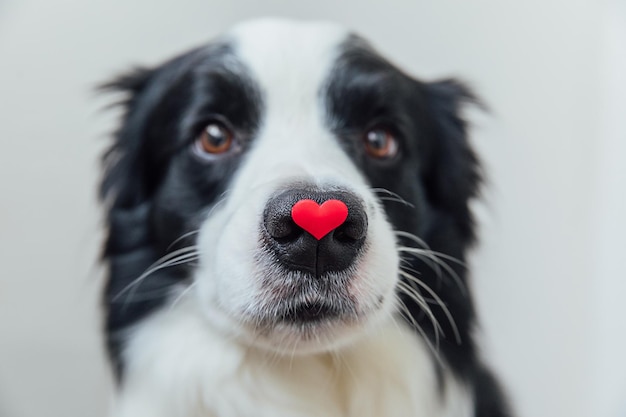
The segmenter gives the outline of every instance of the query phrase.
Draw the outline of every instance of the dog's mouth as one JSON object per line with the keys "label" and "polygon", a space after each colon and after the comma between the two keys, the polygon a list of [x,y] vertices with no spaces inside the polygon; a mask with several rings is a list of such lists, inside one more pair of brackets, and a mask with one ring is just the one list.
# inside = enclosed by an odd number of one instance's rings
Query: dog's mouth
{"label": "dog's mouth", "polygon": [[301,276],[297,284],[288,285],[284,280],[282,286],[274,286],[270,296],[267,291],[260,297],[254,309],[250,310],[251,315],[246,318],[250,328],[255,334],[275,340],[280,340],[283,336],[302,341],[330,334],[340,328],[350,327],[359,322],[362,318],[357,300],[351,295],[347,285],[331,280],[324,283],[318,281],[304,280]]}
{"label": "dog's mouth", "polygon": [[343,313],[342,309],[323,301],[315,301],[317,302],[304,303],[300,303],[294,306],[289,307],[279,315],[279,322],[287,324],[305,324],[330,321],[342,317]]}
{"label": "dog's mouth", "polygon": [[377,288],[368,287],[367,272],[360,269],[360,263],[340,271],[333,271],[318,275],[290,269],[279,263],[275,257],[263,250],[255,260],[255,282],[258,286],[252,299],[232,316],[239,326],[238,334],[244,341],[252,346],[286,354],[323,352],[340,347],[358,338],[368,328],[381,320],[385,306],[382,300],[387,294]]}
{"label": "dog's mouth", "polygon": [[260,328],[266,330],[270,329],[297,332],[302,329],[309,329],[344,324],[358,320],[359,304],[358,299],[351,289],[355,278],[354,273],[330,273],[321,277],[288,270],[281,267],[274,266],[273,270],[274,274],[268,274],[263,281],[263,289],[256,298],[255,308],[249,310],[252,314],[252,323],[260,323]]}
{"label": "dog's mouth", "polygon": [[247,322],[254,337],[253,342],[258,346],[263,346],[273,351],[288,353],[301,352],[299,353],[324,351],[349,337],[359,328],[364,317],[358,312],[356,302],[338,297],[324,297],[319,295],[315,297],[302,297],[268,300],[257,311],[257,315]]}

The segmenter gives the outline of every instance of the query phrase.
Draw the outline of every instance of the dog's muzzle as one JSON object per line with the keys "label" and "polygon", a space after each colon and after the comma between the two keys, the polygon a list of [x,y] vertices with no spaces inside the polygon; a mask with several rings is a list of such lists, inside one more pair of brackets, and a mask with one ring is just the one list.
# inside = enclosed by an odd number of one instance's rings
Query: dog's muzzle
{"label": "dog's muzzle", "polygon": [[[285,268],[320,277],[329,272],[339,272],[347,269],[354,264],[364,246],[367,234],[368,220],[364,205],[360,198],[350,191],[344,190],[321,191],[302,188],[283,191],[273,196],[267,203],[263,217],[262,233],[264,242]],[[305,214],[296,213],[294,209],[306,203],[313,212]],[[334,213],[335,210],[343,210],[347,207],[347,215],[342,222],[343,213]],[[326,223],[330,221],[329,230],[325,230],[326,225],[322,226],[321,233],[317,223]],[[342,216],[338,220],[327,216]],[[339,224],[333,225],[334,220]]]}

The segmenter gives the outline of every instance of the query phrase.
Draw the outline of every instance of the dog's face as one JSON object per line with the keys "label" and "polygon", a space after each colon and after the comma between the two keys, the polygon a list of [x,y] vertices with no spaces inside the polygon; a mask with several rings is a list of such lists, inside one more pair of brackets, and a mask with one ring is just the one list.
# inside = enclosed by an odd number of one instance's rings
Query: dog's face
{"label": "dog's face", "polygon": [[[410,78],[374,52],[364,41],[333,25],[262,21],[243,25],[212,44],[175,59],[154,70],[141,71],[116,81],[114,86],[131,92],[127,115],[108,158],[109,168],[103,184],[103,194],[111,196],[110,235],[106,254],[113,266],[108,288],[110,331],[119,329],[156,308],[185,300],[201,309],[208,325],[250,344],[275,351],[301,353],[327,350],[354,339],[402,309],[415,320],[421,320],[420,314],[446,328],[460,326],[442,318],[456,313],[457,288],[447,283],[450,294],[435,294],[443,311],[431,311],[422,292],[406,290],[410,280],[424,273],[421,283],[434,288],[423,265],[402,255],[426,250],[426,245],[460,259],[473,234],[467,202],[477,188],[476,161],[465,139],[464,125],[457,113],[459,102],[471,96],[460,84],[450,81],[427,84]],[[292,210],[303,200],[313,200],[313,214],[304,214],[313,222],[324,220],[324,202],[338,199],[340,210],[348,214],[317,236],[299,222]],[[124,260],[123,253],[142,252]],[[413,241],[414,252],[405,248]],[[155,261],[152,269],[141,275]]]}
{"label": "dog's face", "polygon": [[[247,26],[235,30],[233,50],[245,84],[237,112],[256,116],[257,120],[233,121],[237,116],[218,107],[209,107],[218,119],[209,121],[187,155],[198,164],[193,172],[218,169],[227,164],[237,165],[233,174],[219,181],[229,181],[226,192],[201,222],[198,243],[200,266],[194,275],[198,288],[199,301],[214,324],[270,348],[291,351],[321,350],[348,339],[393,311],[395,299],[394,290],[397,279],[398,257],[392,228],[363,169],[365,163],[383,176],[397,155],[398,142],[385,125],[381,114],[371,114],[365,125],[341,111],[341,103],[328,93],[339,74],[332,74],[345,32],[329,25],[319,38],[319,28],[300,28],[292,34],[290,28],[269,31],[265,28]],[[295,224],[290,212],[295,203],[307,198],[321,204],[330,199],[343,201],[348,209],[346,221],[319,240]],[[231,141],[225,151],[213,153],[202,145],[212,129],[218,134],[217,142]],[[219,101],[228,101],[241,86],[225,86]],[[283,36],[302,38],[305,43],[295,42],[276,48]],[[356,85],[341,93],[343,97],[357,94],[364,86]],[[193,190],[196,195],[202,194],[202,187]],[[259,38],[259,30],[270,38]]]}

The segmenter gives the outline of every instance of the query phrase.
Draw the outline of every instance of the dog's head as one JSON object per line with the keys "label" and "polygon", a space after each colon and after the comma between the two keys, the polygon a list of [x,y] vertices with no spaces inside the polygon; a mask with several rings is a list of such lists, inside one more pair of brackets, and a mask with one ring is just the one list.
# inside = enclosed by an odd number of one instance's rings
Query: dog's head
{"label": "dog's head", "polygon": [[118,332],[158,308],[185,300],[201,311],[208,325],[248,343],[277,351],[307,352],[324,350],[348,342],[397,312],[404,313],[429,336],[442,331],[462,338],[468,329],[472,311],[463,291],[463,272],[455,265],[442,263],[436,252],[462,260],[473,233],[468,201],[478,191],[477,161],[466,140],[465,125],[458,113],[461,102],[473,99],[467,89],[453,80],[425,83],[409,77],[375,52],[365,41],[333,25],[264,20],[241,25],[219,40],[176,58],[155,69],[140,69],[109,84],[111,88],[129,93],[123,122],[107,155],[102,194],[108,205],[109,235],[104,255],[110,266],[106,300],[111,348],[116,352]]}

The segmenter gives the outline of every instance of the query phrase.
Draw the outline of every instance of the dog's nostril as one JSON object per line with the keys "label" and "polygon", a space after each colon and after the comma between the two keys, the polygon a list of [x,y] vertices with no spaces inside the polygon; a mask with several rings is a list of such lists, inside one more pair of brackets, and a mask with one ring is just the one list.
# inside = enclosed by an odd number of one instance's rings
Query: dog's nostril
{"label": "dog's nostril", "polygon": [[282,241],[287,241],[296,239],[303,231],[295,224],[291,218],[286,216],[278,217],[275,216],[265,222],[266,229],[271,237],[277,240]]}
{"label": "dog's nostril", "polygon": [[355,239],[350,238],[344,231],[338,228],[338,229],[334,231],[333,235],[333,239],[340,243],[349,243]]}
{"label": "dog's nostril", "polygon": [[365,238],[367,231],[367,221],[364,215],[364,212],[358,212],[356,213],[352,213],[348,220],[334,231],[333,238],[340,243],[350,244]]}

